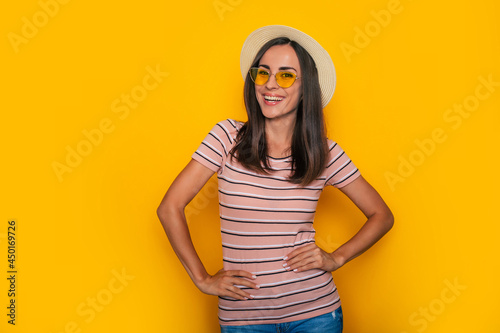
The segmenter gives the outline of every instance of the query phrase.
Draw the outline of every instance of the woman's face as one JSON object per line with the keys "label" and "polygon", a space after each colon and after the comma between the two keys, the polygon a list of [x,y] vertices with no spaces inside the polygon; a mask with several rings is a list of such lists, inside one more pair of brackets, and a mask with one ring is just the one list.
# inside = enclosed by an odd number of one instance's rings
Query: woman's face
{"label": "woman's face", "polygon": [[[264,54],[259,63],[259,68],[264,68],[271,72],[269,80],[263,85],[259,85],[255,84],[256,97],[264,116],[269,119],[274,119],[291,116],[295,117],[297,108],[302,95],[301,79],[298,79],[288,88],[283,88],[278,85],[274,74],[280,71],[289,71],[295,73],[298,78],[302,77],[301,71],[298,58],[293,48],[289,44],[283,45],[275,45],[268,49]],[[271,100],[268,98],[274,98]]]}

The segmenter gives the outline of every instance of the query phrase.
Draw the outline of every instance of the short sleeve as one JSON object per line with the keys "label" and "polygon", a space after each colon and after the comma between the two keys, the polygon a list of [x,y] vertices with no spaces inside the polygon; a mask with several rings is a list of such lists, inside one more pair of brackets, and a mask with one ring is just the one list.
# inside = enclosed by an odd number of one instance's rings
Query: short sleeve
{"label": "short sleeve", "polygon": [[325,186],[330,185],[335,187],[340,188],[347,185],[353,181],[361,175],[360,172],[342,148],[335,142],[329,140],[329,144],[330,148],[329,153],[329,160],[326,167],[326,179]]}
{"label": "short sleeve", "polygon": [[193,153],[191,157],[214,172],[219,172],[233,144],[232,131],[235,127],[234,123],[227,119],[216,124],[209,132],[201,143],[197,150]]}

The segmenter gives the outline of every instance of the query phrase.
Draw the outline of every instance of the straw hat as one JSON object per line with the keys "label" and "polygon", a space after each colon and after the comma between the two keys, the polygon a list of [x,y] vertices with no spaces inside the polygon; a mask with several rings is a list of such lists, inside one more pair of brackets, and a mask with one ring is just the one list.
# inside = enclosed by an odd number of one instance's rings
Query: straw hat
{"label": "straw hat", "polygon": [[321,93],[322,106],[324,107],[328,104],[332,97],[335,89],[336,81],[336,74],[334,65],[328,53],[318,42],[308,35],[296,29],[282,25],[268,25],[254,31],[248,36],[243,45],[240,57],[240,66],[243,79],[245,79],[255,57],[264,44],[273,39],[279,37],[287,37],[291,40],[295,41],[299,44],[310,54],[314,61],[318,72],[319,82]]}

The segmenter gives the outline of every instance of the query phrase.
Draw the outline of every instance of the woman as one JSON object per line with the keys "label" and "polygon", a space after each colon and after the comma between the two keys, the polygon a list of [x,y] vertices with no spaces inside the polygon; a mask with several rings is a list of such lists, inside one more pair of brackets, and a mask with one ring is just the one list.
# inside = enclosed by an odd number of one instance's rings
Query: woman
{"label": "woman", "polygon": [[[393,224],[392,213],[375,189],[361,176],[360,172],[337,143],[327,138],[322,109],[332,97],[335,85],[335,69],[327,52],[311,37],[293,28],[275,25],[261,28],[253,32],[246,40],[241,53],[241,70],[245,80],[244,95],[248,119],[246,123],[227,119],[216,124],[193,155],[191,160],[172,183],[158,209],[158,215],[174,250],[194,283],[203,293],[219,296],[219,319],[222,332],[341,332],[343,323],[340,300],[331,273],[368,249],[390,230]],[[208,274],[198,256],[191,241],[183,210],[214,173],[218,175],[221,229],[224,267],[214,275]],[[327,185],[336,186],[368,217],[362,228],[348,241],[332,253],[327,253],[315,244],[313,222],[317,202],[323,189]]]}

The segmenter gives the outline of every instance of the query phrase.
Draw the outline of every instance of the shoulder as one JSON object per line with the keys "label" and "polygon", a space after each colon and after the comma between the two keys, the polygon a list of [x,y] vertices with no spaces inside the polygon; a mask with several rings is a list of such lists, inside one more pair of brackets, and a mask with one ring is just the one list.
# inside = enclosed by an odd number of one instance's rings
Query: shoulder
{"label": "shoulder", "polygon": [[329,165],[332,161],[336,161],[340,158],[348,157],[347,154],[337,141],[328,138],[327,140],[328,148],[328,155]]}
{"label": "shoulder", "polygon": [[329,154],[333,154],[331,153],[339,150],[337,149],[341,149],[337,142],[331,139],[327,138],[327,143],[329,151]]}
{"label": "shoulder", "polygon": [[337,143],[329,138],[327,138],[327,142],[329,147],[333,147],[331,146],[336,144]]}
{"label": "shoulder", "polygon": [[212,131],[221,141],[226,142],[230,144],[234,143],[238,132],[244,124],[243,122],[228,118],[228,119],[223,120],[216,123],[213,128]]}
{"label": "shoulder", "polygon": [[326,180],[325,185],[332,185],[335,187],[340,188],[348,184],[362,174],[360,172],[350,158],[337,142],[332,140],[328,140],[329,148],[329,153],[328,160],[326,168]]}
{"label": "shoulder", "polygon": [[219,122],[218,125],[219,125],[225,128],[228,133],[235,134],[238,132],[245,123],[244,122],[229,118]]}

